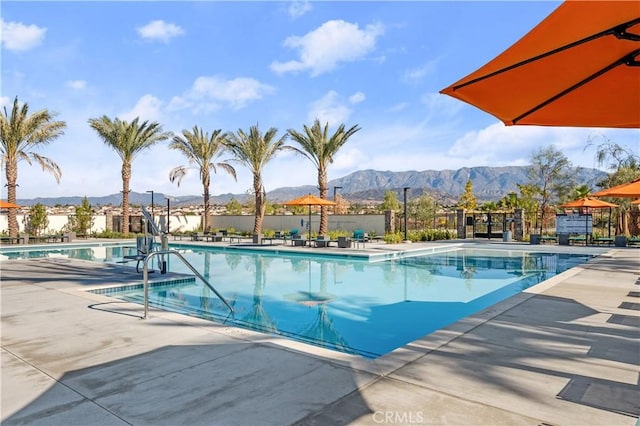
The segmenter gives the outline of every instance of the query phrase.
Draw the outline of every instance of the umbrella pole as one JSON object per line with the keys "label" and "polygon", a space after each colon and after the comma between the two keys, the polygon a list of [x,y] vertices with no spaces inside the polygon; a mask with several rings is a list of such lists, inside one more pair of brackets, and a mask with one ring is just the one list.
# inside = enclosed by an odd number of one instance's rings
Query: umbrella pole
{"label": "umbrella pole", "polygon": [[309,246],[311,246],[311,205],[309,205],[309,216],[308,229],[309,229],[308,233],[309,237],[309,241],[308,242]]}

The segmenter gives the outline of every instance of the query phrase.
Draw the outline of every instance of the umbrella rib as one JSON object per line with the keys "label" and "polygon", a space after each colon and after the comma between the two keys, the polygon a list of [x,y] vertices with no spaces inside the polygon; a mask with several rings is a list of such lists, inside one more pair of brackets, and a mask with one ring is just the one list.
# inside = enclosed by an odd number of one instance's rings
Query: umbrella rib
{"label": "umbrella rib", "polygon": [[636,41],[640,41],[640,36],[626,32],[626,29],[640,22],[640,18],[636,18],[628,22],[603,31],[560,47],[525,60],[482,76],[452,87],[453,92],[459,89],[478,82],[492,77],[541,59],[572,48],[599,38],[609,35],[613,35],[618,38]]}
{"label": "umbrella rib", "polygon": [[541,103],[510,121],[509,124],[514,125],[521,120],[531,114],[551,103],[571,92],[595,79],[616,67],[622,65],[635,66],[635,58],[640,52],[640,48],[629,54],[624,56],[608,66],[589,76],[568,88]]}

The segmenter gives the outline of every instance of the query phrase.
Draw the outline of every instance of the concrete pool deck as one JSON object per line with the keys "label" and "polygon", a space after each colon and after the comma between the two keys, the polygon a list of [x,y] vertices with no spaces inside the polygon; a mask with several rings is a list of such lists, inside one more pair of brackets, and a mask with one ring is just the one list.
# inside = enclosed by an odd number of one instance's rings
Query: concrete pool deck
{"label": "concrete pool deck", "polygon": [[[60,258],[3,261],[0,270],[2,353],[0,419],[3,425],[247,425],[430,424],[457,425],[636,425],[640,407],[639,369],[640,357],[640,251],[636,248],[610,248],[526,246],[476,243],[475,247],[592,252],[601,256],[524,292],[373,361],[279,338],[154,309],[149,320],[141,320],[142,306],[87,292],[88,288],[142,281],[133,267]],[[379,247],[373,244],[361,253],[406,249],[406,245]],[[437,243],[413,244],[411,248],[432,247]]]}

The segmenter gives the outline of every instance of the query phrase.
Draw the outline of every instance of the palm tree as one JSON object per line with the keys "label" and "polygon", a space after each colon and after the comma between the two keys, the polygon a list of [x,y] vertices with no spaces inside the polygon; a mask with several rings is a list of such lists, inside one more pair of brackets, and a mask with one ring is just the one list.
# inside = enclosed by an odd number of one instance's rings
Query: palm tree
{"label": "palm tree", "polygon": [[250,127],[248,134],[241,129],[238,130],[236,134],[230,133],[228,135],[227,147],[235,157],[235,161],[244,165],[253,173],[253,189],[255,197],[255,207],[254,234],[258,234],[262,232],[262,227],[266,206],[266,192],[264,188],[262,177],[262,171],[265,165],[279,152],[285,150],[293,150],[301,152],[295,148],[284,144],[288,136],[287,134],[276,140],[277,129],[272,127],[263,135],[260,131],[258,125]]}
{"label": "palm tree", "polygon": [[172,132],[163,132],[161,124],[145,121],[139,124],[139,117],[135,118],[131,123],[117,118],[112,120],[106,116],[89,119],[89,124],[98,134],[106,145],[110,146],[120,157],[122,161],[121,175],[122,181],[123,233],[128,236],[129,228],[129,187],[131,176],[132,162],[139,153],[149,148],[158,142],[166,140],[172,136]]}
{"label": "palm tree", "polygon": [[[311,127],[304,125],[304,133],[300,133],[293,129],[288,130],[289,135],[301,146],[302,152],[316,167],[318,171],[318,185],[320,198],[326,199],[327,195],[327,169],[329,164],[333,163],[333,157],[341,147],[345,144],[348,139],[360,129],[357,124],[345,131],[345,125],[341,124],[332,136],[328,138],[328,123],[322,128],[318,119],[316,119]],[[328,223],[328,219],[326,206],[321,206],[321,218],[320,222],[319,235],[323,235],[327,233]]]}
{"label": "palm tree", "polygon": [[[28,104],[24,103],[21,108],[16,96],[10,115],[5,106],[0,117],[0,145],[1,163],[5,169],[7,192],[7,202],[16,203],[16,190],[18,175],[18,162],[24,159],[30,166],[34,160],[46,171],[52,174],[58,183],[61,177],[61,171],[59,167],[54,161],[35,152],[29,151],[33,148],[46,145],[65,133],[62,131],[66,126],[65,121],[53,121],[53,115],[45,109],[28,115]],[[17,238],[18,230],[17,213],[15,209],[8,209],[8,224],[9,236]]]}
{"label": "palm tree", "polygon": [[[217,172],[217,168],[221,168],[231,175],[237,181],[236,172],[232,165],[225,161],[216,163],[215,160],[219,158],[226,149],[227,137],[220,129],[214,130],[211,135],[194,125],[193,131],[183,130],[182,136],[175,136],[169,146],[170,149],[174,149],[180,151],[188,159],[190,164],[198,167],[203,188],[204,206],[204,232],[210,232],[210,195],[209,191],[211,178],[210,171]],[[179,166],[170,171],[169,178],[171,182],[177,181],[178,187],[182,179],[186,174],[188,166]]]}

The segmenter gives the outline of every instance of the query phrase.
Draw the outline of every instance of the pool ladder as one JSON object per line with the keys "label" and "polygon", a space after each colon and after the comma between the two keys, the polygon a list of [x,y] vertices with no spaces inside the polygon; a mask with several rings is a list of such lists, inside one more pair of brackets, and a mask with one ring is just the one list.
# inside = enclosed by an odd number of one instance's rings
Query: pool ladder
{"label": "pool ladder", "polygon": [[143,272],[144,303],[144,314],[143,319],[148,319],[148,263],[151,258],[155,256],[166,255],[176,255],[198,278],[204,282],[206,286],[210,288],[215,294],[229,309],[233,314],[234,309],[227,301],[195,268],[178,252],[174,250],[165,250],[161,251],[155,251],[148,254],[144,259]]}

